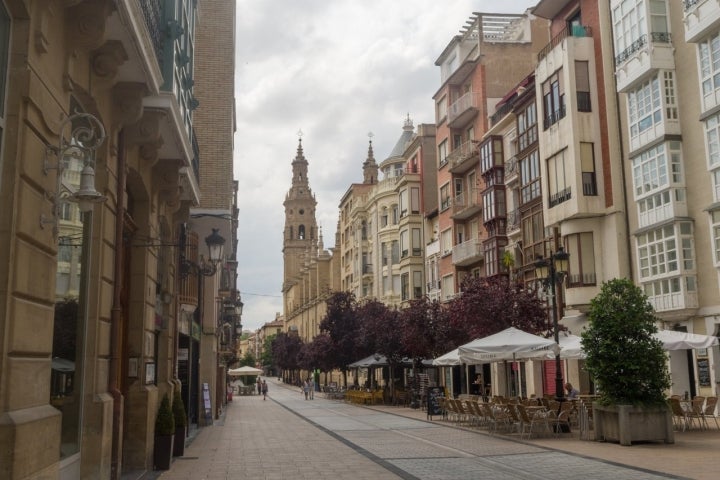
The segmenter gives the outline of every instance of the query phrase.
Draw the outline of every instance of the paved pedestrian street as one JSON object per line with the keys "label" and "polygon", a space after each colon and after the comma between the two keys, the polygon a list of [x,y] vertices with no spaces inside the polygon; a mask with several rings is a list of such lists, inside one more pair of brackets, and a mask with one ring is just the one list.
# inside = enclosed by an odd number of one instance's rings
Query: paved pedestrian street
{"label": "paved pedestrian street", "polygon": [[367,408],[316,396],[314,400],[305,400],[299,389],[279,384],[273,378],[270,383],[269,398],[265,401],[258,395],[235,397],[222,416],[213,426],[202,428],[185,451],[185,456],[175,459],[170,470],[154,476],[162,480],[285,479],[379,480],[384,479],[469,479],[484,478],[497,480],[534,479],[575,479],[592,480],[694,478],[677,476],[570,453],[498,435],[492,436],[483,431],[472,431],[445,424],[393,414],[391,409],[406,410],[401,407],[390,407],[384,410]]}

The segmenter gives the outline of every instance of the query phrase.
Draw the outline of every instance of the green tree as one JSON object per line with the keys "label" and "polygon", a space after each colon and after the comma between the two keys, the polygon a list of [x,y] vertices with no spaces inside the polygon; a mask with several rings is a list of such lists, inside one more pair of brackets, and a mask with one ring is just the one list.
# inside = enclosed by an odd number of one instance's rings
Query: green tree
{"label": "green tree", "polygon": [[643,405],[661,404],[665,402],[665,391],[671,384],[664,351],[661,342],[652,336],[657,330],[653,309],[642,290],[627,279],[615,279],[603,283],[600,293],[590,301],[589,326],[582,333],[582,344],[586,354],[586,368],[598,387],[600,394],[600,402],[604,404],[620,404]]}
{"label": "green tree", "polygon": [[248,366],[255,367],[256,363],[256,359],[253,353],[249,351],[241,358],[240,362],[240,366]]}
{"label": "green tree", "polygon": [[273,342],[277,336],[277,334],[273,334],[265,337],[263,345],[262,353],[260,357],[261,364],[265,367],[271,367],[277,364],[273,359],[273,350],[272,346]]}

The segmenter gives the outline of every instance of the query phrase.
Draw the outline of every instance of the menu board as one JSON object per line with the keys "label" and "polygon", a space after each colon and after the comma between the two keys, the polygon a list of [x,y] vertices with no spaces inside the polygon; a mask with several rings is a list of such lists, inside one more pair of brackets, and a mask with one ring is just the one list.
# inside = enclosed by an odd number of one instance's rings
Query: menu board
{"label": "menu board", "polygon": [[440,404],[440,400],[443,396],[443,393],[440,388],[433,388],[429,390],[427,404],[427,415],[428,419],[432,419],[432,416],[439,415],[443,414],[442,408]]}
{"label": "menu board", "polygon": [[205,418],[208,424],[210,424],[212,420],[212,411],[209,391],[209,387],[208,383],[202,383],[202,393],[204,409]]}
{"label": "menu board", "polygon": [[697,359],[697,363],[698,381],[701,387],[711,387],[711,382],[709,365],[709,361],[706,357],[705,359]]}

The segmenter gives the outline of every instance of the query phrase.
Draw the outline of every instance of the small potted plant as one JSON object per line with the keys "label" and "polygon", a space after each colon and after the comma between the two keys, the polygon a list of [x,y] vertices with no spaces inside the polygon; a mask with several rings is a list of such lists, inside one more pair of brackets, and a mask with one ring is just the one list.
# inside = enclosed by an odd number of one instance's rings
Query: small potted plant
{"label": "small potted plant", "polygon": [[599,399],[593,405],[595,440],[618,442],[622,445],[630,445],[634,442],[649,441],[661,441],[674,444],[672,417],[665,399],[665,392],[670,386],[667,358],[661,342],[652,336],[657,330],[653,308],[640,288],[627,279],[615,279],[603,283],[600,293],[590,301],[589,326],[582,333],[582,345],[586,355],[586,368],[599,390]]}
{"label": "small potted plant", "polygon": [[179,388],[175,390],[172,407],[175,425],[173,456],[183,456],[184,454],[185,440],[187,432],[187,419],[185,406]]}
{"label": "small potted plant", "polygon": [[173,445],[175,430],[175,423],[170,402],[167,394],[163,395],[155,422],[155,433],[154,458],[155,468],[159,470],[169,470],[173,452]]}

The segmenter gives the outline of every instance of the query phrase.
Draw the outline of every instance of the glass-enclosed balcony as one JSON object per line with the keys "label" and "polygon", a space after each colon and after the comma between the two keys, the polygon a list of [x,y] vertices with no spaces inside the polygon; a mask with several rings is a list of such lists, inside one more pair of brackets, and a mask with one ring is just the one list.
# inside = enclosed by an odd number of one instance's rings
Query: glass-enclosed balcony
{"label": "glass-enclosed balcony", "polygon": [[618,92],[626,92],[634,88],[637,83],[660,70],[671,70],[675,69],[674,55],[671,34],[667,32],[651,32],[640,37],[617,55],[615,60],[616,68],[617,88]]}
{"label": "glass-enclosed balcony", "polygon": [[697,42],[720,28],[720,3],[716,0],[683,0],[685,32],[685,42]]}

